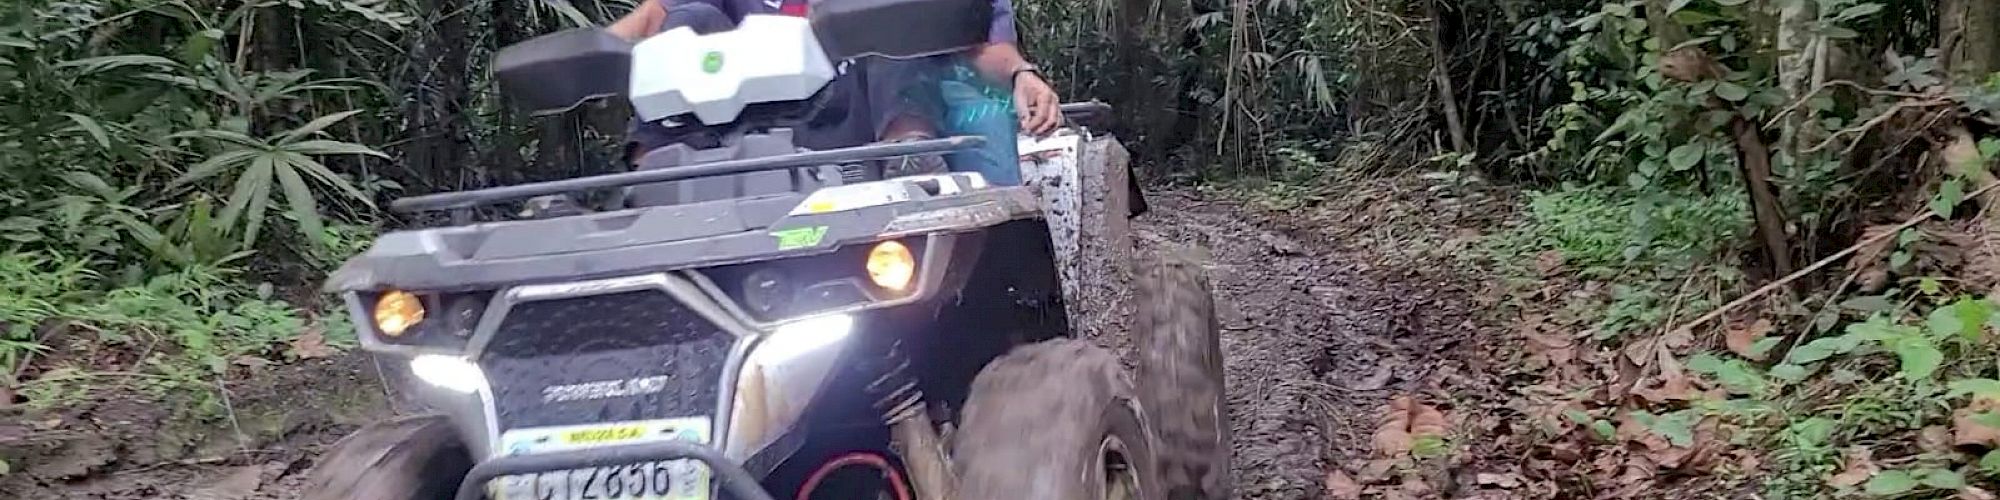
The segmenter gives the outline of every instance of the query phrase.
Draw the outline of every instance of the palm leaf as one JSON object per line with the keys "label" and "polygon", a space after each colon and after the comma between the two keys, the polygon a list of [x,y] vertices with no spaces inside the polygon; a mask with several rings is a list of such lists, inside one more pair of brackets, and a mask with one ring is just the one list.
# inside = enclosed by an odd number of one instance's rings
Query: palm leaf
{"label": "palm leaf", "polygon": [[251,160],[265,152],[252,149],[236,149],[212,157],[190,168],[187,172],[170,182],[166,188],[170,190],[211,177],[224,169],[236,166]]}
{"label": "palm leaf", "polygon": [[120,55],[96,57],[65,61],[54,65],[59,68],[80,68],[83,73],[92,73],[130,66],[156,66],[172,68],[178,66],[176,62],[165,57],[137,54]]}
{"label": "palm leaf", "polygon": [[390,159],[389,155],[364,145],[348,142],[328,140],[308,140],[285,145],[283,149],[290,152],[308,155],[327,155],[354,154],[372,156],[384,159]]}
{"label": "palm leaf", "polygon": [[567,0],[542,0],[539,4],[557,13],[569,21],[573,27],[586,27],[596,25],[584,13]]}
{"label": "palm leaf", "polygon": [[221,129],[202,129],[189,131],[178,132],[168,135],[168,139],[177,139],[198,138],[215,140],[249,146],[264,146],[263,141],[239,132]]}
{"label": "palm leaf", "polygon": [[[268,155],[254,155],[247,170],[237,179],[234,189],[225,207],[216,220],[224,227],[235,227],[248,211],[257,212],[249,215],[249,222],[245,225],[251,228],[249,232],[254,232],[256,226],[261,223],[263,206],[268,198],[273,166],[272,158]],[[254,241],[254,234],[247,234],[243,240],[246,244]]]}
{"label": "palm leaf", "polygon": [[356,109],[319,117],[295,129],[282,133],[274,142],[280,144],[287,144],[320,131],[340,121],[359,113],[364,110]]}
{"label": "palm leaf", "polygon": [[106,200],[115,200],[121,198],[120,193],[107,182],[97,175],[86,172],[74,171],[61,174],[60,177],[73,186],[77,187]]}
{"label": "palm leaf", "polygon": [[295,165],[287,161],[280,161],[274,170],[280,185],[284,190],[286,200],[291,209],[294,219],[298,222],[300,230],[306,234],[308,241],[316,245],[320,242],[320,238],[324,231],[324,226],[317,211],[316,202],[310,189],[294,169]]}
{"label": "palm leaf", "polygon": [[[267,173],[261,185],[261,196],[253,198],[244,216],[245,218],[243,247],[251,247],[260,235],[260,231],[266,220],[267,209],[272,198],[269,194],[271,183],[270,175]],[[266,156],[259,159],[269,166],[267,172],[275,170],[277,158]]]}
{"label": "palm leaf", "polygon": [[372,207],[372,201],[367,195],[345,179],[336,174],[316,160],[304,155],[289,151],[283,151],[278,153],[283,160],[305,171],[323,183],[340,190],[347,196]]}
{"label": "palm leaf", "polygon": [[110,138],[105,128],[98,122],[94,119],[86,116],[74,113],[60,113],[75,122],[77,127],[89,135],[103,148],[109,149],[111,146]]}

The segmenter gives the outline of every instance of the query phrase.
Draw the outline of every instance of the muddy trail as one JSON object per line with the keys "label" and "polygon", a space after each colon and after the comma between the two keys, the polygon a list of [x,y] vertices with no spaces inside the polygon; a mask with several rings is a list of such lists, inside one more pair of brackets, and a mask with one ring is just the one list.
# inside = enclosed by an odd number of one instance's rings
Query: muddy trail
{"label": "muddy trail", "polygon": [[[1342,248],[1341,237],[1365,229],[1264,211],[1185,189],[1149,193],[1152,213],[1134,224],[1139,247],[1190,252],[1203,261],[1218,299],[1234,433],[1235,497],[1248,500],[1321,499],[1329,470],[1354,469],[1369,458],[1382,407],[1393,395],[1431,391],[1458,364],[1455,349],[1472,330],[1453,283],[1421,279],[1426,273],[1371,264],[1380,261]],[[238,402],[286,409],[279,418],[244,431],[242,421],[213,423],[219,429],[193,433],[201,439],[160,434],[149,425],[163,417],[124,419],[101,412],[65,415],[64,432],[101,433],[103,438],[72,441],[18,465],[12,475],[0,476],[0,499],[180,499],[229,500],[293,498],[314,457],[361,420],[389,412],[372,364],[352,355],[302,366],[272,367],[279,375],[255,378],[233,392],[273,398],[274,403]],[[192,442],[171,459],[140,451],[156,447],[145,442],[169,439]],[[350,402],[335,404],[301,403],[337,399]],[[74,461],[60,468],[48,466],[56,460]]]}

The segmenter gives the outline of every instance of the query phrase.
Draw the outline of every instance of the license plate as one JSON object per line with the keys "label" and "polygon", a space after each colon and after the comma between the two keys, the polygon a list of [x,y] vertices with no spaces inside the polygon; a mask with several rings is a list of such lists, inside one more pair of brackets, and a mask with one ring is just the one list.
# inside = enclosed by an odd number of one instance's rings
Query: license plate
{"label": "license plate", "polygon": [[[492,482],[495,497],[502,500],[707,500],[709,496],[710,472],[705,464],[695,460],[673,460],[503,477]],[[597,447],[667,441],[682,441],[704,444],[709,443],[710,417],[685,418],[510,430],[501,435],[502,451],[509,455],[545,453]]]}

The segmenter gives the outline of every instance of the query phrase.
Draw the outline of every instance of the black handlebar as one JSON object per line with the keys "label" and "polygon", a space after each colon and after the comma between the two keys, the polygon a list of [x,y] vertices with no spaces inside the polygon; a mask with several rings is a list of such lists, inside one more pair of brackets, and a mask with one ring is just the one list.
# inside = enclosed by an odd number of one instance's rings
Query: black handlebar
{"label": "black handlebar", "polygon": [[1060,109],[1066,120],[1077,122],[1087,121],[1109,117],[1113,106],[1100,101],[1092,100],[1093,101],[1060,104]]}

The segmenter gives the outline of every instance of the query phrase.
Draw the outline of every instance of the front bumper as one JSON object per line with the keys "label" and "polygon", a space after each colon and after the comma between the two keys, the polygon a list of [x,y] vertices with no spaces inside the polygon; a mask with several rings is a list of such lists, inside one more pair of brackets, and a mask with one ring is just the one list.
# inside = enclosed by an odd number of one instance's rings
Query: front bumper
{"label": "front bumper", "polygon": [[457,500],[482,500],[488,482],[506,476],[591,468],[642,462],[690,459],[702,462],[709,467],[721,490],[735,500],[773,500],[772,496],[763,490],[759,483],[744,467],[728,460],[717,449],[697,444],[678,442],[658,442],[643,444],[593,448],[562,452],[500,457],[485,461],[471,469],[458,490]]}

